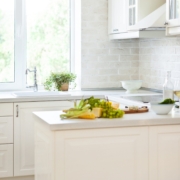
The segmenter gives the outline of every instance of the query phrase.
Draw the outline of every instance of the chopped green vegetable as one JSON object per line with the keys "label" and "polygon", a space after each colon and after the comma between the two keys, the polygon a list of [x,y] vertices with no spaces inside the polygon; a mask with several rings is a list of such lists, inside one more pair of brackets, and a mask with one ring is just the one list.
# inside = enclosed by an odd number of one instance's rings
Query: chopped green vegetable
{"label": "chopped green vegetable", "polygon": [[64,114],[62,114],[60,115],[61,119],[72,118],[77,118],[77,117],[90,111],[90,105],[86,103],[88,102],[82,99],[77,106],[77,104],[76,103],[74,108],[71,108],[68,110],[63,111],[66,113]]}
{"label": "chopped green vegetable", "polygon": [[166,99],[162,102],[158,104],[174,104],[176,102],[174,100],[170,99]]}

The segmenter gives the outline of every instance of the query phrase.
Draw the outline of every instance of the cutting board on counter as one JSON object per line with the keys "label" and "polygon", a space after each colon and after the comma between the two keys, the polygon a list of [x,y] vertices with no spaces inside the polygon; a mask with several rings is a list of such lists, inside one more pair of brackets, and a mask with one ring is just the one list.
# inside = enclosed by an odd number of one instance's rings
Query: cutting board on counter
{"label": "cutting board on counter", "polygon": [[125,113],[125,114],[129,114],[140,113],[144,113],[149,111],[150,110],[146,107],[142,107],[136,110],[133,110],[128,108],[123,110]]}

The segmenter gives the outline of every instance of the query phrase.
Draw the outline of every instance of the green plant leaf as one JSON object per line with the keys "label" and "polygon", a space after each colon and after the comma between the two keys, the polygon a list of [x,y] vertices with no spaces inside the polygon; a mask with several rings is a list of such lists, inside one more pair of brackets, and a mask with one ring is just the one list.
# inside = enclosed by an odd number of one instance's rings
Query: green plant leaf
{"label": "green plant leaf", "polygon": [[76,78],[76,75],[72,73],[68,72],[52,73],[54,72],[52,72],[49,77],[48,77],[44,83],[44,87],[45,89],[50,91],[51,89],[52,91],[53,86],[56,90],[60,90],[62,85],[65,83],[67,83],[74,82]]}

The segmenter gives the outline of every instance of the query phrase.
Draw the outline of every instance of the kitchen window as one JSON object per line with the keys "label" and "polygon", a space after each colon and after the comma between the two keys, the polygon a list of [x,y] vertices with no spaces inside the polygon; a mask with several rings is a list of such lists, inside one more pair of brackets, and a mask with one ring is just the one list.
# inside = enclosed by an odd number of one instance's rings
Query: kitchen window
{"label": "kitchen window", "polygon": [[72,42],[71,37],[74,33],[72,32],[73,28],[70,23],[72,6],[71,5],[73,0],[13,0],[0,0],[0,26],[1,24],[0,33],[0,90],[23,89],[26,85],[26,81],[29,85],[33,84],[33,73],[29,73],[26,80],[25,70],[27,68],[31,69],[36,65],[37,73],[38,85],[42,85],[44,81],[51,71],[66,71],[71,69],[71,62],[70,60],[73,54],[70,50]]}

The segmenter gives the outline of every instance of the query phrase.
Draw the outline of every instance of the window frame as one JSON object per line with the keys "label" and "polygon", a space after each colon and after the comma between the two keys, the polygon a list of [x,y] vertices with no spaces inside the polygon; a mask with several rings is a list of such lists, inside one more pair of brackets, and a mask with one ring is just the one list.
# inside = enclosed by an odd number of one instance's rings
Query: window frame
{"label": "window frame", "polygon": [[71,50],[70,50],[71,55],[70,70],[71,72],[76,74],[77,75],[76,82],[76,90],[81,90],[81,0],[70,0],[71,2],[71,16],[70,14],[71,22],[71,27],[70,25],[71,31],[70,30],[71,36]]}
{"label": "window frame", "polygon": [[26,35],[25,28],[22,27],[25,26],[26,22],[25,23],[25,18],[21,18],[23,17],[21,16],[25,14],[25,10],[22,9],[25,7],[25,2],[22,0],[14,0],[14,82],[5,82],[0,83],[1,87],[0,86],[0,90],[6,91],[4,90],[18,90],[23,88],[23,85],[25,81],[25,76],[22,75],[26,73],[22,70],[26,67],[26,63],[24,60],[26,55],[25,50],[26,43],[25,42]]}
{"label": "window frame", "polygon": [[[26,0],[14,0],[14,82],[2,83],[0,83],[0,90],[3,91],[27,90],[31,90],[28,88],[26,88],[26,76],[25,71],[27,68],[27,37],[26,14]],[[70,37],[70,71],[77,74],[77,86],[79,90],[80,88],[81,64],[81,55],[80,51],[81,47],[80,34],[77,29],[81,26],[79,21],[81,15],[80,10],[81,4],[81,0],[69,0],[70,2]],[[39,85],[38,89],[40,90],[44,90],[44,87]],[[77,27],[75,22],[79,22]],[[78,40],[77,42],[77,38],[79,38]]]}

